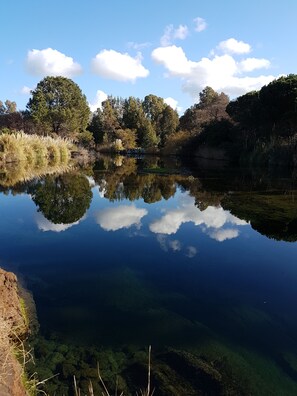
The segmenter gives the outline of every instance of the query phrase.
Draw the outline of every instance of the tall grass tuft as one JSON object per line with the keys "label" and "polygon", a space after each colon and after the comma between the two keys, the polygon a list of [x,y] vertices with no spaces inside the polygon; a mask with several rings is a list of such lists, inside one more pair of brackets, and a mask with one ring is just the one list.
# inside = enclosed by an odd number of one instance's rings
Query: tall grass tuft
{"label": "tall grass tuft", "polygon": [[57,164],[60,163],[67,163],[71,157],[71,152],[73,149],[73,143],[69,140],[60,137],[54,138],[48,136],[28,135],[22,132],[6,134],[0,134],[0,163],[5,163],[25,161],[31,164],[42,165],[51,161]]}
{"label": "tall grass tuft", "polygon": [[59,173],[67,171],[71,168],[70,161],[71,157],[71,153],[74,148],[73,143],[69,140],[62,138],[53,138],[48,136],[28,135],[22,132],[17,133],[3,134],[0,135],[0,185],[10,187],[20,182],[27,181],[33,178],[42,176],[46,174]]}

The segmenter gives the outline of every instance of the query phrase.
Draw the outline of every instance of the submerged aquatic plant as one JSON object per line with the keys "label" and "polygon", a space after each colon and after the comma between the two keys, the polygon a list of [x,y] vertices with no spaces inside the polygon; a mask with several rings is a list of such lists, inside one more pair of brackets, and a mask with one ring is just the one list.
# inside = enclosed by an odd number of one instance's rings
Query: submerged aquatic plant
{"label": "submerged aquatic plant", "polygon": [[[148,353],[148,364],[147,383],[147,387],[144,389],[140,389],[140,393],[136,392],[136,396],[153,396],[154,392],[154,388],[152,391],[151,388],[151,346],[149,346]],[[108,389],[104,381],[100,371],[99,363],[97,363],[97,375],[103,389],[102,396],[112,396],[112,395]],[[74,383],[74,388],[75,396],[82,396],[81,391],[77,383],[76,378],[74,375],[73,379]],[[87,396],[96,396],[94,391],[92,382],[90,380],[89,383],[88,389],[89,395]],[[118,393],[118,390],[116,385],[114,396],[124,396],[124,392]]]}

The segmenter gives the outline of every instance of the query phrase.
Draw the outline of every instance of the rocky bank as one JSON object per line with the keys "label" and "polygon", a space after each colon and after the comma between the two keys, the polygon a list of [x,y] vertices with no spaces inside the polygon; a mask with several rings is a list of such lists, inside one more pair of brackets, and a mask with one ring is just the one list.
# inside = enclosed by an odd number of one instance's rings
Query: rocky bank
{"label": "rocky bank", "polygon": [[22,380],[22,376],[23,370],[21,365],[16,358],[16,350],[21,341],[26,338],[29,330],[27,317],[25,311],[24,302],[20,295],[21,293],[18,286],[17,277],[12,273],[0,269],[0,396],[28,396]]}

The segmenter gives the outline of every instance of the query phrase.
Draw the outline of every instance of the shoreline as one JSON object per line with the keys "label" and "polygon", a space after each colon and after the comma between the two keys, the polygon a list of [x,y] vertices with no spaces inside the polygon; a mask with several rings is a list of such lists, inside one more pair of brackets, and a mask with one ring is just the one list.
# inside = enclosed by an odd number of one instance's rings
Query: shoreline
{"label": "shoreline", "polygon": [[26,355],[24,348],[24,342],[28,337],[37,327],[36,316],[34,320],[35,313],[35,307],[33,299],[30,293],[21,286],[15,274],[0,268],[0,293],[1,297],[0,306],[0,392],[1,396],[28,396],[29,394],[26,388],[26,377],[25,373]]}

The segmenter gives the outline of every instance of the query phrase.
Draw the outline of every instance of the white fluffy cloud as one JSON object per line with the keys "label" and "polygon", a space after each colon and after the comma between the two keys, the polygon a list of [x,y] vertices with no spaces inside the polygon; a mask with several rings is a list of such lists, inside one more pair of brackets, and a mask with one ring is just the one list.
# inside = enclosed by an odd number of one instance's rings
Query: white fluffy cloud
{"label": "white fluffy cloud", "polygon": [[101,90],[97,90],[96,94],[95,99],[93,102],[89,102],[89,106],[91,111],[94,112],[99,108],[101,109],[102,107],[102,102],[106,100],[108,97],[108,96],[105,92]]}
{"label": "white fluffy cloud", "polygon": [[242,41],[239,41],[233,38],[229,38],[229,39],[220,42],[216,49],[218,49],[225,53],[234,54],[246,54],[250,52],[251,52],[252,48],[249,44]]}
{"label": "white fluffy cloud", "polygon": [[174,110],[178,108],[177,107],[178,101],[171,97],[167,97],[169,98],[165,98],[164,101],[167,105],[171,106]]}
{"label": "white fluffy cloud", "polygon": [[250,72],[254,70],[259,69],[265,68],[266,69],[270,67],[270,65],[271,65],[269,60],[262,58],[247,58],[241,61],[240,61],[238,65],[240,70],[244,72]]}
{"label": "white fluffy cloud", "polygon": [[195,31],[200,32],[206,29],[207,28],[207,24],[205,20],[204,19],[200,17],[196,17],[194,20],[195,26]]}
{"label": "white fluffy cloud", "polygon": [[126,82],[135,82],[137,78],[146,78],[149,74],[149,70],[145,68],[142,64],[142,58],[141,53],[138,53],[136,57],[133,57],[126,53],[121,53],[114,50],[108,50],[104,49],[97,54],[92,60],[91,66],[94,73],[99,75],[102,77],[114,80]]}
{"label": "white fluffy cloud", "polygon": [[[277,76],[269,75],[248,76],[243,74],[254,70],[263,68],[267,69],[270,65],[269,61],[265,59],[251,58],[242,59],[238,61],[231,55],[226,53],[209,57],[204,57],[197,61],[192,61],[188,59],[182,48],[173,45],[165,47],[158,47],[152,51],[152,57],[155,62],[164,66],[168,76],[177,77],[181,78],[183,90],[191,95],[195,102],[199,99],[198,93],[207,86],[210,86],[217,91],[224,92],[232,97],[240,95],[253,90],[258,90],[264,85],[272,81]],[[245,43],[242,46],[244,50]],[[237,50],[239,50],[241,43]]]}
{"label": "white fluffy cloud", "polygon": [[164,102],[178,112],[181,112],[182,111],[182,107],[178,106],[178,101],[171,97],[168,97],[164,99]]}
{"label": "white fluffy cloud", "polygon": [[75,225],[79,224],[79,223],[83,218],[76,222],[68,224],[57,224],[53,223],[47,219],[39,212],[36,215],[35,220],[36,218],[36,223],[39,229],[40,230],[44,232],[50,231],[55,232],[62,232],[70,228]]}
{"label": "white fluffy cloud", "polygon": [[195,65],[195,63],[188,60],[182,48],[174,45],[173,46],[161,47],[156,48],[152,52],[152,57],[155,62],[161,64],[168,70],[171,75],[180,76],[184,76],[192,74],[192,69]]}
{"label": "white fluffy cloud", "polygon": [[35,49],[28,51],[26,62],[26,67],[29,73],[35,76],[58,76],[71,77],[80,74],[82,70],[81,66],[73,60],[73,58],[66,55],[56,50],[51,48],[40,50]]}
{"label": "white fluffy cloud", "polygon": [[176,233],[182,224],[189,222],[193,222],[197,226],[202,226],[207,229],[214,229],[217,231],[222,228],[226,224],[230,224],[239,226],[248,224],[246,222],[235,217],[227,211],[223,210],[223,208],[210,206],[205,211],[200,211],[195,205],[194,199],[185,194],[181,199],[181,207],[168,211],[159,219],[151,223],[149,227],[152,233],[170,235]]}
{"label": "white fluffy cloud", "polygon": [[148,213],[146,209],[137,208],[133,205],[120,205],[122,206],[108,208],[97,212],[96,217],[97,222],[104,230],[109,231],[115,231],[124,228],[128,228],[134,225],[140,227],[141,223],[141,219]]}
{"label": "white fluffy cloud", "polygon": [[161,46],[165,47],[171,44],[175,39],[184,40],[189,34],[189,30],[187,26],[185,25],[180,25],[175,29],[173,25],[171,24],[165,27],[164,33],[160,40],[160,42]]}

